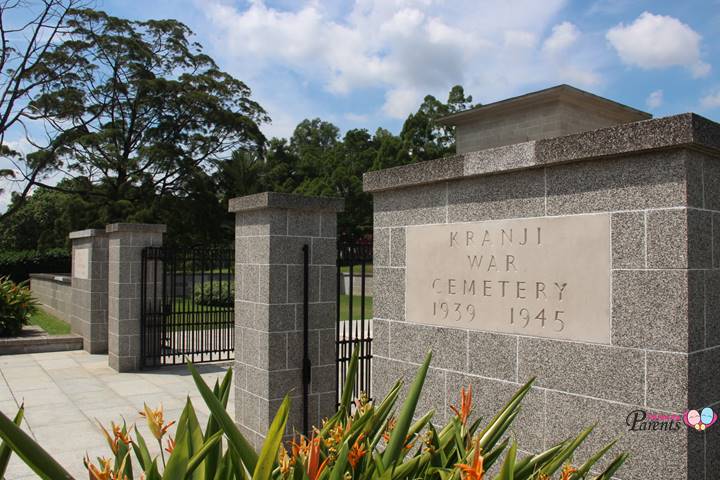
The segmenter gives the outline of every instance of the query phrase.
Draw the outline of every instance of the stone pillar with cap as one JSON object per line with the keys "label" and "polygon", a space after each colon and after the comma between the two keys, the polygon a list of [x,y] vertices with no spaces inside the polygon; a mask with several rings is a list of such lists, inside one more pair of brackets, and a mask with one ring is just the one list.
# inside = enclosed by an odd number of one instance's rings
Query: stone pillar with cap
{"label": "stone pillar with cap", "polygon": [[286,394],[291,395],[292,405],[286,435],[303,430],[303,393],[302,376],[303,354],[303,289],[304,283],[303,246],[309,247],[309,321],[308,340],[311,375],[307,401],[309,426],[316,425],[335,411],[335,380],[336,261],[336,217],[343,207],[343,200],[339,198],[310,197],[267,192],[233,199],[228,208],[236,214],[235,239],[235,327],[236,331],[235,356],[236,420],[243,434],[256,446],[260,445],[267,429]]}
{"label": "stone pillar with cap", "polygon": [[105,230],[97,229],[88,229],[69,233],[72,244],[72,298],[71,331],[83,337],[83,347],[85,351],[95,354],[108,352],[108,323],[107,319],[108,279],[108,238]]}
{"label": "stone pillar with cap", "polygon": [[146,247],[153,246],[157,247],[162,246],[163,234],[166,230],[166,225],[149,224],[114,223],[106,226],[109,247],[108,256],[109,263],[108,274],[108,344],[109,365],[118,372],[136,371],[142,367],[141,349],[141,320],[140,315],[142,279],[142,250]]}

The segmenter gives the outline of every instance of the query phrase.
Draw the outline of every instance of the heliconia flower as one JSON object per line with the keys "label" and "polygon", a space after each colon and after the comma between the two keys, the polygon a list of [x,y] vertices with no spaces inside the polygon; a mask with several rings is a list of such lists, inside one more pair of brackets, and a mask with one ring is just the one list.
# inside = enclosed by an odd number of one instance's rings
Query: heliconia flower
{"label": "heliconia flower", "polygon": [[417,440],[417,437],[416,437],[411,440],[410,437],[411,436],[407,436],[405,440],[406,444],[404,448],[405,448],[406,451],[410,451],[414,446]]}
{"label": "heliconia flower", "polygon": [[436,450],[433,442],[433,433],[431,430],[427,430],[422,436],[422,441],[425,446],[428,450],[432,451]]}
{"label": "heliconia flower", "polygon": [[98,459],[101,465],[101,468],[99,468],[91,462],[88,455],[82,460],[89,473],[90,480],[128,480],[127,476],[124,472],[127,459],[129,455],[128,451],[120,465],[116,471],[112,470],[113,461],[108,458],[102,457]]}
{"label": "heliconia flower", "polygon": [[563,468],[561,475],[560,480],[570,480],[571,476],[578,470],[569,464],[566,464]]}
{"label": "heliconia flower", "polygon": [[476,443],[473,456],[473,459],[470,465],[466,464],[456,464],[456,467],[460,469],[463,475],[463,480],[483,480],[484,476],[483,459],[478,439]]}
{"label": "heliconia flower", "polygon": [[359,462],[367,453],[364,442],[364,434],[360,434],[358,438],[354,443],[348,454],[348,461],[351,465],[352,469],[354,470]]}
{"label": "heliconia flower", "polygon": [[387,422],[387,424],[385,430],[383,434],[383,439],[386,443],[390,441],[390,436],[395,427],[397,422],[395,418],[394,417],[390,417]]}
{"label": "heliconia flower", "polygon": [[366,392],[361,392],[360,395],[354,402],[356,409],[360,416],[364,415],[371,407],[372,409],[372,404]]}
{"label": "heliconia flower", "polygon": [[456,415],[464,426],[466,424],[472,409],[472,386],[469,386],[467,392],[465,391],[464,386],[461,390],[461,401],[459,409],[454,406],[449,407]]}
{"label": "heliconia flower", "polygon": [[171,437],[169,437],[166,441],[166,446],[165,451],[166,451],[171,454],[172,454],[173,451],[176,445],[175,439]]}
{"label": "heliconia flower", "polygon": [[102,457],[97,459],[101,465],[100,469],[94,464],[90,460],[89,456],[86,453],[86,456],[83,460],[84,465],[88,471],[91,480],[111,480],[112,470],[112,464],[109,458]]}
{"label": "heliconia flower", "polygon": [[320,437],[317,438],[313,436],[310,440],[307,464],[307,474],[310,480],[317,480],[327,465],[330,459],[328,456],[321,464],[320,462]]}
{"label": "heliconia flower", "polygon": [[139,411],[140,415],[146,418],[147,424],[153,436],[154,436],[159,442],[168,430],[176,421],[172,421],[166,424],[164,423],[162,403],[158,408],[154,410],[144,404],[144,411]]}
{"label": "heliconia flower", "polygon": [[111,422],[111,429],[113,433],[112,436],[96,418],[96,421],[100,427],[105,438],[113,454],[117,455],[119,450],[119,442],[122,442],[129,447],[132,441],[130,437],[130,433],[133,427],[131,426],[124,434],[122,427],[114,422]]}
{"label": "heliconia flower", "polygon": [[309,444],[307,438],[301,435],[300,434],[299,440],[296,442],[294,438],[291,442],[291,453],[293,458],[297,458],[299,455],[306,456],[309,450]]}
{"label": "heliconia flower", "polygon": [[290,470],[294,463],[294,459],[289,456],[287,450],[283,447],[281,447],[279,454],[278,462],[280,467],[280,473],[284,475],[288,474]]}

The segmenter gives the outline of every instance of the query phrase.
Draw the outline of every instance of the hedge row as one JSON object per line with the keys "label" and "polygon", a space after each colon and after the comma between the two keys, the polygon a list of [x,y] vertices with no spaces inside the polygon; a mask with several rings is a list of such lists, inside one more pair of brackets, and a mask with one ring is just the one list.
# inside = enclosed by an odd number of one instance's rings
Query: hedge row
{"label": "hedge row", "polygon": [[0,276],[8,276],[15,281],[19,282],[27,279],[31,273],[69,273],[71,270],[71,258],[69,252],[65,249],[58,248],[47,250],[40,252],[34,250],[12,251],[0,251]]}

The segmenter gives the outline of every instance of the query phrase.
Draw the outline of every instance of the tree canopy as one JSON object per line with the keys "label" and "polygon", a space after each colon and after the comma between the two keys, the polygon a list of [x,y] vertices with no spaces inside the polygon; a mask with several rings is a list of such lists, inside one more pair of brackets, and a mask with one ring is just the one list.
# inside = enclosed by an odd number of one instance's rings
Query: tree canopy
{"label": "tree canopy", "polygon": [[339,231],[346,236],[360,236],[372,227],[372,199],[362,191],[362,175],[368,171],[454,155],[454,130],[438,122],[441,117],[473,106],[461,86],[453,87],[444,103],[429,94],[404,123],[398,136],[380,127],[373,132],[353,128],[342,134],[337,126],[318,118],[301,120],[289,138],[264,139],[259,126],[270,119],[243,82],[222,71],[192,38],[189,28],[176,20],[131,21],[88,9],[78,9],[74,3],[65,10],[61,22],[62,36],[50,45],[26,77],[39,81],[22,114],[23,118],[44,122],[52,142],[26,159],[65,172],[65,178],[55,186],[36,181],[41,188],[31,196],[15,195],[10,208],[16,214],[3,220],[0,249],[45,248],[67,245],[67,233],[74,229],[97,227],[113,222],[159,222],[168,224],[168,241],[181,244],[222,243],[232,240],[232,216],[226,212],[227,199],[267,190],[344,197],[347,210],[339,217]]}

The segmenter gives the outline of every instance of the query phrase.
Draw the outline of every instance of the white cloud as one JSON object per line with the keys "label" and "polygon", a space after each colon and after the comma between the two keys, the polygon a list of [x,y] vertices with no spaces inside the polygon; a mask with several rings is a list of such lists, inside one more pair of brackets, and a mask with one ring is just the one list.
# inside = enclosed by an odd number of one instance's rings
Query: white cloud
{"label": "white cloud", "polygon": [[534,48],[537,42],[537,37],[534,33],[523,31],[509,30],[504,33],[504,45],[511,48],[517,47],[518,48]]}
{"label": "white cloud", "polygon": [[707,95],[706,95],[701,98],[701,106],[706,109],[713,109],[720,108],[720,89],[719,89]]}
{"label": "white cloud", "polygon": [[412,111],[417,108],[422,99],[422,94],[414,88],[400,88],[388,91],[385,96],[386,100],[383,108],[383,112],[390,117],[398,118],[402,118]]}
{"label": "white cloud", "polygon": [[[334,2],[305,1],[296,3],[292,10],[281,10],[258,0],[238,5],[227,0],[195,0],[211,26],[205,29],[213,32],[213,54],[227,64],[235,65],[233,73],[256,84],[266,82],[277,71],[288,71],[333,95],[347,95],[362,89],[377,89],[384,94],[385,101],[379,111],[392,118],[403,118],[417,107],[425,93],[444,97],[452,85],[461,84],[479,101],[488,102],[532,88],[571,80],[580,87],[600,84],[601,79],[596,70],[606,55],[601,44],[587,42],[584,55],[579,55],[575,48],[582,39],[576,27],[567,22],[555,26],[550,37],[543,42],[539,41],[552,25],[567,0],[522,1],[489,0],[480,7],[475,0],[396,0],[355,0],[345,13],[333,7]],[[544,51],[563,51],[564,55],[547,55]],[[296,94],[304,94],[298,87]]]}
{"label": "white cloud", "polygon": [[366,114],[358,114],[350,112],[348,112],[343,115],[343,117],[352,123],[358,124],[362,124],[366,123],[369,119],[369,116]]}
{"label": "white cloud", "polygon": [[659,89],[654,91],[649,94],[646,100],[646,104],[648,108],[652,109],[656,109],[662,105],[664,99],[664,95],[663,90]]}
{"label": "white cloud", "polygon": [[608,31],[606,37],[624,63],[646,69],[652,69],[679,66],[683,66],[689,69],[695,77],[706,76],[710,70],[710,65],[702,61],[700,49],[701,36],[686,24],[673,17],[657,15],[644,11],[634,22],[628,25],[621,23]]}
{"label": "white cloud", "polygon": [[579,29],[572,23],[565,21],[566,22],[553,26],[551,35],[543,42],[543,51],[549,54],[557,54],[564,51],[576,42],[580,35]]}

